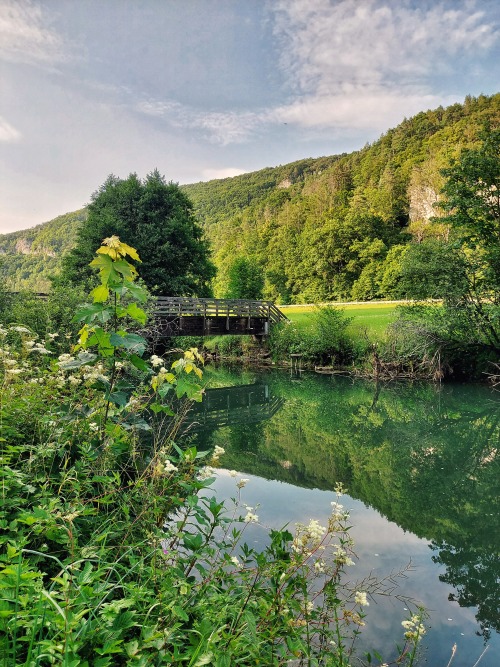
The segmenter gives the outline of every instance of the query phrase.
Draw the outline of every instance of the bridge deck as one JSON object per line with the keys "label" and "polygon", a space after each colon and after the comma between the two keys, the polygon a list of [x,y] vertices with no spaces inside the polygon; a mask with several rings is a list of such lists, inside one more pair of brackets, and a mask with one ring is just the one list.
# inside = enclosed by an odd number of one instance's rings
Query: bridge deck
{"label": "bridge deck", "polygon": [[245,300],[241,299],[221,299],[178,297],[158,297],[156,301],[155,314],[157,333],[162,337],[187,335],[198,336],[221,335],[229,334],[238,335],[246,335],[251,334],[259,336],[266,335],[270,332],[270,327],[288,318],[270,301]]}

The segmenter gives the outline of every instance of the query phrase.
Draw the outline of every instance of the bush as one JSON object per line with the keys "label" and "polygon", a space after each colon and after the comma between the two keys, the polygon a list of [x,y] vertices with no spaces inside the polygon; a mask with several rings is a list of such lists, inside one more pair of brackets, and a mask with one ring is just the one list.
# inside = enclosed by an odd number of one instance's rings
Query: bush
{"label": "bush", "polygon": [[321,364],[343,365],[351,363],[356,356],[356,352],[354,343],[347,334],[347,328],[353,319],[346,316],[343,310],[331,306],[317,307],[311,318],[311,327],[305,330],[299,329],[292,323],[286,322],[272,328],[269,344],[272,355],[276,359],[286,359],[292,354],[302,354],[305,360],[312,363]]}

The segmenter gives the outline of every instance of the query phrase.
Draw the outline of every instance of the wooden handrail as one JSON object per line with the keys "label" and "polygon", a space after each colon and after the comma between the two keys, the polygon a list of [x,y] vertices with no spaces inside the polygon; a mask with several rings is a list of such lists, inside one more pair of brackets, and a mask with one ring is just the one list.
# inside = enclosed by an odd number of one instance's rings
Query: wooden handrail
{"label": "wooden handrail", "polygon": [[275,324],[288,319],[276,306],[273,302],[265,301],[238,299],[221,299],[186,297],[168,297],[158,296],[156,300],[155,314],[160,316],[179,315],[186,316],[195,315],[207,317],[242,317],[263,319]]}

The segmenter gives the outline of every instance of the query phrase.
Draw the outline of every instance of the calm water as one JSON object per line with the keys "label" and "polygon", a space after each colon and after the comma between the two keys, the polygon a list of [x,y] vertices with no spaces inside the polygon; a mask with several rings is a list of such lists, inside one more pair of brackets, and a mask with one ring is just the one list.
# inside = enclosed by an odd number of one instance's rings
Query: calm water
{"label": "calm water", "polygon": [[[342,502],[350,511],[359,562],[350,573],[357,580],[372,571],[381,577],[412,563],[414,570],[400,582],[400,593],[422,602],[430,613],[430,629],[423,641],[422,664],[447,667],[453,644],[458,644],[452,667],[472,667],[486,648],[479,667],[500,666],[500,492],[500,395],[482,387],[452,385],[442,386],[399,384],[384,385],[305,373],[297,375],[277,371],[261,373],[208,368],[205,376],[211,388],[195,416],[200,443],[223,446],[226,450],[216,484],[219,496],[235,496],[235,481],[226,470],[236,469],[250,478],[242,499],[258,510],[260,521],[271,528],[315,519],[326,522],[336,482],[341,481],[349,492]],[[370,605],[364,636],[365,645],[390,657],[390,648],[402,640],[405,603],[384,598]],[[249,539],[259,541],[259,527],[255,528]]]}

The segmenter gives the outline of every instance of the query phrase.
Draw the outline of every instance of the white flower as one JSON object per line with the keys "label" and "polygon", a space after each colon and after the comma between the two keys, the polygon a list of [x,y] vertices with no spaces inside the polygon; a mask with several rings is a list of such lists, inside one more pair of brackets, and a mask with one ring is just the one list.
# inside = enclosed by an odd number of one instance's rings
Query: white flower
{"label": "white flower", "polygon": [[235,566],[241,568],[242,566],[241,562],[239,560],[236,556],[232,556],[230,560]]}
{"label": "white flower", "polygon": [[13,375],[17,375],[23,372],[23,369],[16,369],[12,368],[10,369],[6,369],[6,371],[5,372]]}
{"label": "white flower", "polygon": [[28,328],[21,326],[13,326],[9,328],[11,329],[9,330],[14,331],[21,333],[27,333],[31,334],[32,333]]}
{"label": "white flower", "polygon": [[230,472],[229,470],[229,475],[234,478],[235,477],[238,475],[237,471],[233,470],[231,470]]}
{"label": "white flower", "polygon": [[237,483],[236,485],[238,489],[240,489],[246,486],[246,485],[249,480],[250,479],[245,478],[241,478]]}
{"label": "white flower", "polygon": [[225,449],[217,445],[214,447],[213,458],[218,458],[225,453]]}
{"label": "white flower", "polygon": [[366,592],[362,592],[358,591],[355,594],[355,603],[361,606],[369,606],[369,602],[368,601]]}
{"label": "white flower", "polygon": [[317,573],[324,573],[325,569],[325,564],[323,561],[319,560],[318,560],[314,563],[314,567]]}
{"label": "white flower", "polygon": [[59,336],[59,334],[57,333],[48,333],[47,336],[50,340],[54,340],[55,338]]}
{"label": "white flower", "polygon": [[209,466],[205,466],[205,467],[200,469],[198,473],[198,479],[201,481],[205,480],[213,476],[214,470],[213,468]]}
{"label": "white flower", "polygon": [[66,353],[62,354],[58,357],[58,361],[62,362],[73,361],[74,359],[75,358],[70,355],[71,354]]}
{"label": "white flower", "polygon": [[34,346],[35,342],[34,340],[26,340],[25,339],[24,344],[26,348],[30,348]]}
{"label": "white flower", "polygon": [[152,364],[153,367],[160,366],[163,364],[163,360],[158,356],[156,355],[152,355],[150,358],[151,366]]}
{"label": "white flower", "polygon": [[98,424],[94,422],[90,422],[89,425],[89,429],[92,431],[96,432],[100,429],[99,428]]}
{"label": "white flower", "polygon": [[254,523],[258,522],[258,515],[255,514],[250,511],[249,510],[244,518],[244,522],[249,523]]}
{"label": "white flower", "polygon": [[177,472],[178,470],[178,468],[174,465],[172,463],[169,459],[165,459],[164,464],[164,471],[167,472]]}

